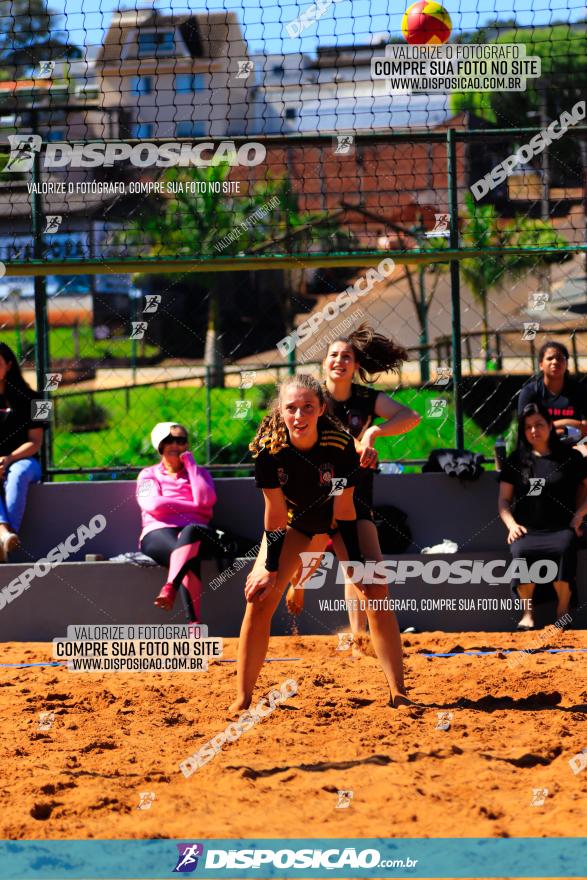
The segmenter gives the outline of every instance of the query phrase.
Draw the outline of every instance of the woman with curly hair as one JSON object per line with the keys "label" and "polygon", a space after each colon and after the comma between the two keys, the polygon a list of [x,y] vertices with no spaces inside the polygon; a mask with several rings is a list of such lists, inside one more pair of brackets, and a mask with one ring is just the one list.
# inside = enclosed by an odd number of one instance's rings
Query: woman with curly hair
{"label": "woman with curly hair", "polygon": [[[404,348],[364,323],[348,336],[340,337],[331,343],[323,363],[326,397],[329,412],[338,419],[355,439],[355,445],[360,455],[361,470],[354,494],[358,530],[361,546],[369,559],[379,561],[383,558],[373,517],[373,486],[378,460],[375,442],[378,438],[407,433],[419,424],[421,417],[417,412],[392,400],[390,396],[369,386],[379,373],[396,373],[409,356]],[[349,610],[349,617],[353,638],[353,652],[359,654],[366,634],[367,616],[357,601],[357,592],[348,577],[345,581],[345,596]],[[288,608],[293,613],[299,612],[303,606],[303,584],[294,577],[294,584],[288,592]],[[397,675],[401,679],[402,657],[399,630],[394,614],[395,647]],[[384,419],[380,424],[374,425],[374,418]],[[358,375],[360,383],[353,381]]]}
{"label": "woman with curly hair", "polygon": [[[353,493],[360,475],[360,461],[352,438],[327,411],[324,388],[312,376],[301,374],[289,378],[280,385],[278,396],[268,416],[264,418],[250,447],[255,459],[256,483],[263,491],[265,501],[264,524],[265,530],[259,553],[244,587],[247,604],[239,640],[237,673],[238,695],[230,710],[234,712],[249,708],[254,687],[266,655],[269,641],[271,620],[285,588],[300,564],[300,555],[311,548],[320,554],[332,534],[340,537],[340,561],[363,561],[358,535]],[[390,687],[390,705],[395,707],[411,703],[404,694],[403,681],[399,687],[393,668],[393,624],[391,611],[381,610],[385,602],[374,601],[368,612],[373,644]],[[362,586],[359,581],[354,584],[368,600],[384,600],[387,596],[386,585]]]}

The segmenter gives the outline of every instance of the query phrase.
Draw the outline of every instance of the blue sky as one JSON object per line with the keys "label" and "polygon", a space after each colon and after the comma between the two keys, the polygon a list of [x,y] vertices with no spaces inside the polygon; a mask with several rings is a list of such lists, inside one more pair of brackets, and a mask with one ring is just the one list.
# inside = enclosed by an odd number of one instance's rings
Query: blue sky
{"label": "blue sky", "polygon": [[[314,51],[317,44],[367,43],[375,33],[388,32],[393,36],[400,36],[401,17],[411,0],[392,3],[381,0],[341,0],[334,2],[327,12],[298,39],[289,38],[283,26],[310,5],[312,0],[211,0],[188,4],[185,0],[160,0],[155,5],[162,11],[178,13],[229,9],[237,14],[251,52],[265,51],[272,52]],[[476,0],[445,0],[444,4],[451,16],[454,32],[473,29],[496,17],[504,19],[515,16],[521,25],[545,25],[555,20],[574,21],[585,15],[585,0]],[[60,27],[70,30],[72,40],[79,45],[98,46],[109,24],[112,11],[120,6],[130,8],[134,4],[125,0],[49,0],[49,7],[64,14]],[[137,0],[138,6],[148,5]]]}

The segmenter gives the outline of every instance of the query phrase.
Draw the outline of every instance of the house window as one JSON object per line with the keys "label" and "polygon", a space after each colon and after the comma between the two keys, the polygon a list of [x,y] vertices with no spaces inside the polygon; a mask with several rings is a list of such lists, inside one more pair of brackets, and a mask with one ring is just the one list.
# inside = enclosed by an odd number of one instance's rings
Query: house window
{"label": "house window", "polygon": [[137,44],[139,57],[150,57],[166,55],[170,55],[175,53],[175,40],[173,31],[164,31],[160,32],[150,31],[138,33],[138,42]]}
{"label": "house window", "polygon": [[153,90],[152,81],[152,77],[148,76],[138,76],[131,79],[131,92],[136,95],[151,94]]}
{"label": "house window", "polygon": [[194,74],[177,74],[175,78],[175,88],[178,93],[190,93],[198,91],[202,91],[205,87],[205,79],[204,74],[200,73]]}
{"label": "house window", "polygon": [[204,123],[199,121],[186,120],[176,123],[176,137],[204,137],[206,133]]}
{"label": "house window", "polygon": [[149,138],[153,136],[153,124],[149,123],[138,123],[132,126],[131,134],[132,138],[143,139]]}

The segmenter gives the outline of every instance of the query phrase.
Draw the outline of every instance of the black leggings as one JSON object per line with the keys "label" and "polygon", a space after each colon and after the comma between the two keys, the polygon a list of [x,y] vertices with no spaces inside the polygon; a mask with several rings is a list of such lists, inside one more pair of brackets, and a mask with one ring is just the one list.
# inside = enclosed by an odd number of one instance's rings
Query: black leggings
{"label": "black leggings", "polygon": [[[159,528],[146,534],[140,543],[141,551],[163,567],[168,569],[172,552],[180,547],[209,539],[210,528],[195,524],[191,524],[184,527],[169,527]],[[174,578],[172,582],[175,588],[180,590],[180,595],[184,609],[190,620],[194,620],[194,610],[189,592],[182,586],[182,581],[187,572],[192,571],[199,579],[201,570],[199,555],[187,561]]]}

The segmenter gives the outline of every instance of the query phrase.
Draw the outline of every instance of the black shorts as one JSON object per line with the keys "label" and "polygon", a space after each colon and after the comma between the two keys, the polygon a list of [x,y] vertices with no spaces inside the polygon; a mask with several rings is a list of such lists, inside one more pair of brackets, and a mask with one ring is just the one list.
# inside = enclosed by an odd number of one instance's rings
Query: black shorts
{"label": "black shorts", "polygon": [[367,520],[373,522],[373,498],[375,470],[371,468],[361,468],[361,472],[360,479],[354,490],[353,497],[356,513],[357,520]]}
{"label": "black shorts", "polygon": [[327,534],[330,538],[338,531],[338,527],[331,527],[320,529],[316,531],[310,530],[300,526],[296,524],[297,525],[289,525],[288,527],[293,529],[308,537],[308,538],[312,538],[318,534]]}

